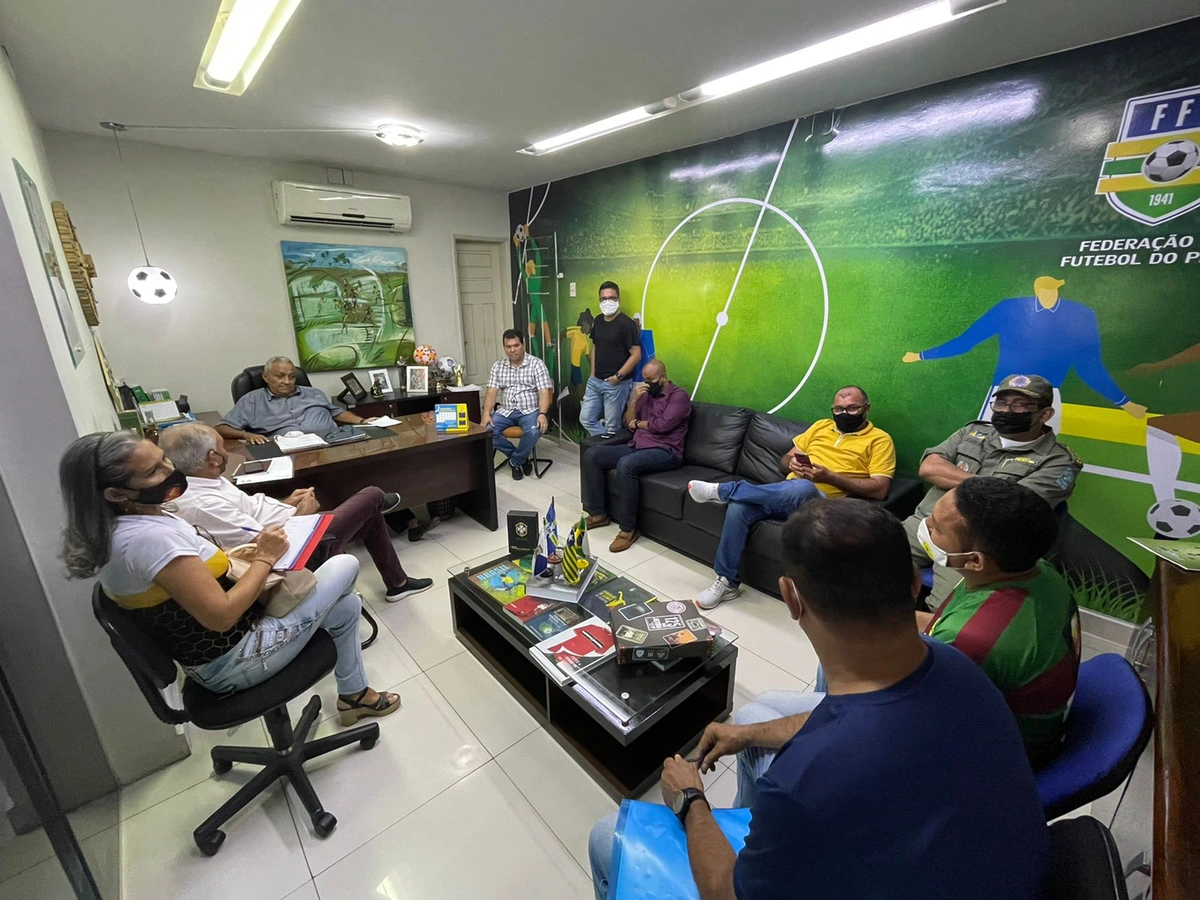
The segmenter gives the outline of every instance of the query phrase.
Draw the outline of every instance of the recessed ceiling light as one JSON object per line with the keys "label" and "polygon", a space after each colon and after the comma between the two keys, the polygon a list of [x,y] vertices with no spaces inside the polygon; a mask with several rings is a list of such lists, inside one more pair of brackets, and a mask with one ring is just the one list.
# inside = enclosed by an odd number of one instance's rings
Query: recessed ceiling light
{"label": "recessed ceiling light", "polygon": [[417,130],[409,126],[397,125],[381,125],[375,133],[376,138],[389,146],[398,147],[410,147],[418,145],[424,141],[424,136]]}
{"label": "recessed ceiling light", "polygon": [[247,89],[301,0],[222,0],[215,22],[203,52],[194,87],[240,96]]}

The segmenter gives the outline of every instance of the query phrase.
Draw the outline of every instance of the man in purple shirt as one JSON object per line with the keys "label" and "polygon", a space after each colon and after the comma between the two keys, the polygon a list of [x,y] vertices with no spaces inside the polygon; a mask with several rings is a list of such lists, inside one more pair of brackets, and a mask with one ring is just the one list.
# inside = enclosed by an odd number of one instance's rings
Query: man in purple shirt
{"label": "man in purple shirt", "polygon": [[651,359],[643,368],[643,382],[637,385],[625,412],[625,426],[633,432],[633,439],[626,444],[607,444],[591,447],[583,454],[582,465],[586,481],[585,509],[588,513],[587,528],[591,530],[611,523],[607,509],[606,472],[614,468],[617,481],[617,508],[612,512],[620,529],[609,548],[610,552],[620,552],[629,548],[638,538],[636,527],[641,475],[680,468],[691,409],[691,402],[687,392],[668,380],[665,366],[659,359]]}

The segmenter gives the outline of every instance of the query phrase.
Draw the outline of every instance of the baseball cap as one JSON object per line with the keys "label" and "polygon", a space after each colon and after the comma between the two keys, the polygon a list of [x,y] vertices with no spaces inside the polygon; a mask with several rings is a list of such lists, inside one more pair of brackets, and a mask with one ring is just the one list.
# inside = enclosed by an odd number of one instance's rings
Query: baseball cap
{"label": "baseball cap", "polygon": [[1057,279],[1051,276],[1041,276],[1035,279],[1034,286],[1035,290],[1056,290],[1065,284],[1064,280]]}
{"label": "baseball cap", "polygon": [[1007,391],[1016,392],[1037,399],[1047,406],[1053,404],[1053,387],[1045,378],[1035,375],[1024,375],[1019,374],[1006,377],[999,385],[993,395]]}

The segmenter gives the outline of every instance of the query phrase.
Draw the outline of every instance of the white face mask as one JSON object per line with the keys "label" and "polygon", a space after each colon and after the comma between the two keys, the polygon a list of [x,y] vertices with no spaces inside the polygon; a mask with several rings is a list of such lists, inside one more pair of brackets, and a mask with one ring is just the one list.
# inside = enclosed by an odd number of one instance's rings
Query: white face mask
{"label": "white face mask", "polygon": [[920,521],[917,531],[917,538],[922,547],[935,564],[944,567],[949,567],[949,557],[970,555],[975,551],[970,551],[954,553],[948,553],[934,543],[930,534],[928,526],[928,517]]}
{"label": "white face mask", "polygon": [[600,308],[602,313],[606,316],[614,315],[619,309],[619,301],[615,299],[606,299],[600,301]]}

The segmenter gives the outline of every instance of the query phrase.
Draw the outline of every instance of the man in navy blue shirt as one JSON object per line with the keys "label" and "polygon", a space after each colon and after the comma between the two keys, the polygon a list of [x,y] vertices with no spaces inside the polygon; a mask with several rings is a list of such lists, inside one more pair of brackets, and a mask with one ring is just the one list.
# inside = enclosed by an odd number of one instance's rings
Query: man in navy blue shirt
{"label": "man in navy blue shirt", "polygon": [[[779,586],[791,614],[810,639],[827,676],[828,694],[815,696],[811,711],[750,725],[712,724],[700,740],[698,765],[677,756],[664,762],[663,801],[677,812],[686,831],[690,863],[702,900],[785,900],[847,898],[1010,900],[1040,898],[1049,855],[1048,831],[1019,732],[1001,694],[973,662],[952,647],[924,639],[912,626],[913,602],[919,587],[902,525],[882,509],[859,500],[804,505],[784,527],[785,576]],[[737,753],[740,770],[763,774],[738,798],[753,809],[745,847],[737,855],[717,826],[704,797],[700,771],[711,769],[720,757]],[[593,831],[590,849],[597,896],[604,897],[611,859],[611,825],[602,820]],[[939,765],[930,770],[927,753],[938,749]]]}

